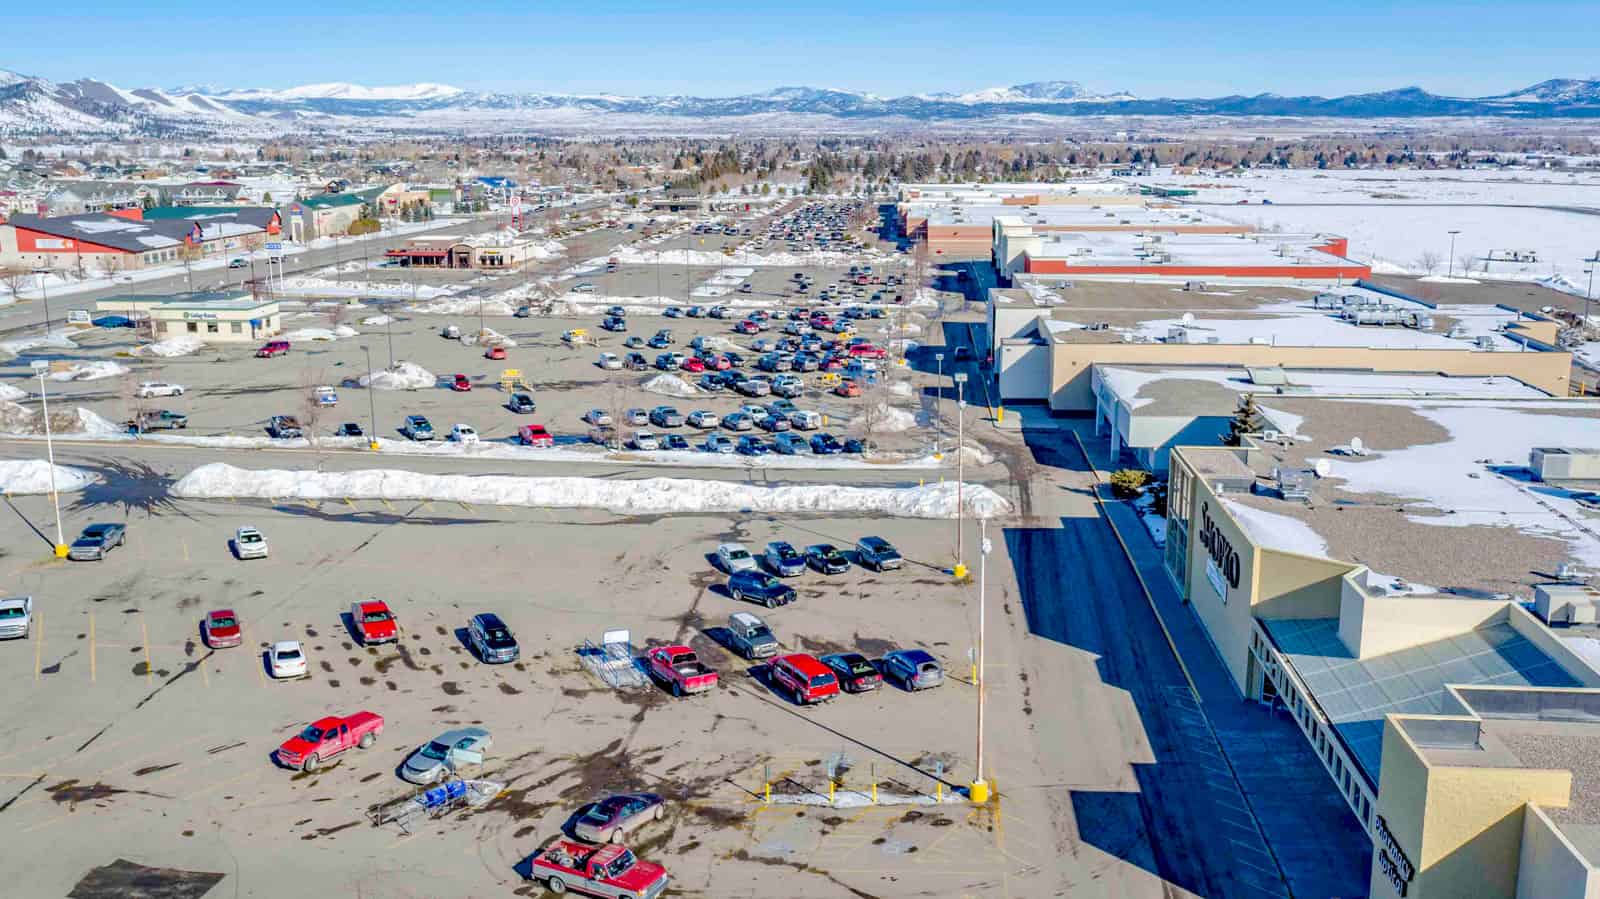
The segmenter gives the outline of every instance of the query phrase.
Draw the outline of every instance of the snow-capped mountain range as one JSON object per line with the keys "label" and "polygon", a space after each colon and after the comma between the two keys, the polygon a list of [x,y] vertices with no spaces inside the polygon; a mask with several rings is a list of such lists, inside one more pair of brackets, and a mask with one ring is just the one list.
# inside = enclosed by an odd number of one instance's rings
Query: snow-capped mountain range
{"label": "snow-capped mountain range", "polygon": [[283,89],[224,89],[208,86],[126,89],[92,78],[60,83],[0,70],[0,135],[99,135],[258,134],[356,127],[372,130],[475,132],[576,127],[669,130],[713,123],[719,128],[772,130],[928,124],[994,126],[1026,120],[1034,124],[1081,116],[1237,116],[1369,118],[1471,116],[1530,118],[1600,118],[1600,79],[1554,79],[1500,95],[1473,98],[1436,95],[1416,87],[1332,98],[1265,94],[1199,98],[1139,98],[1125,92],[1095,93],[1072,81],[1036,82],[957,94],[936,92],[890,97],[839,89],[783,87],[760,93],[728,97],[644,96],[485,92],[432,83],[379,87],[324,82]]}

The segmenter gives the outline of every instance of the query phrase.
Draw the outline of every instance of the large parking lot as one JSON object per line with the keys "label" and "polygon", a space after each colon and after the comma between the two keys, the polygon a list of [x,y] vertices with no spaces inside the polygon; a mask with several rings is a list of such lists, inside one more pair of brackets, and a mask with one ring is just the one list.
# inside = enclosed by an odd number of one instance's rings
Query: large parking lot
{"label": "large parking lot", "polygon": [[[285,861],[339,895],[483,896],[518,884],[517,865],[587,802],[614,790],[649,789],[669,798],[669,817],[631,841],[638,855],[666,863],[681,895],[773,895],[775,879],[805,873],[819,895],[902,895],[923,891],[944,895],[1040,895],[1055,876],[1048,804],[1020,789],[989,806],[862,804],[876,782],[884,801],[946,796],[972,779],[973,693],[967,653],[975,637],[971,586],[954,586],[946,574],[953,524],[928,521],[711,517],[646,519],[425,503],[266,504],[146,500],[188,451],[146,449],[117,461],[101,491],[86,493],[66,511],[69,531],[96,519],[128,520],[129,543],[100,564],[41,561],[41,543],[27,525],[5,528],[0,563],[8,592],[37,594],[41,613],[30,638],[0,647],[0,670],[9,684],[0,753],[13,858],[38,895],[63,895],[83,872],[116,856],[162,859],[170,867],[228,873],[246,896],[273,893]],[[762,669],[726,651],[724,624],[740,608],[762,613],[787,651],[826,652],[924,647],[943,662],[950,677],[941,688],[911,694],[894,685],[804,708],[770,690]],[[891,539],[909,559],[904,570],[800,576],[797,603],[771,611],[733,601],[708,556],[721,541],[849,544],[869,532]],[[507,791],[484,808],[414,825],[410,834],[368,823],[368,807],[411,794],[394,767],[439,730],[469,722],[492,730],[495,749],[467,774],[503,783]],[[581,667],[573,648],[609,628],[628,628],[636,645],[685,642],[723,675],[711,695],[676,700],[656,686],[616,692]],[[382,713],[388,724],[377,746],[308,775],[275,768],[269,753],[310,718],[361,709]],[[462,639],[469,615],[497,611],[523,645],[519,663],[481,665]],[[363,649],[352,635],[348,604],[373,596],[389,601],[403,628],[399,643]],[[990,689],[993,734],[1024,725],[1027,686],[999,654]],[[263,648],[285,638],[304,641],[312,673],[305,681],[275,682],[264,667]],[[1028,747],[997,738],[991,774],[1004,790],[1036,779]],[[224,606],[238,612],[244,646],[211,651],[198,636],[201,616]],[[273,550],[268,560],[235,561],[227,539],[241,523],[262,528]],[[47,497],[11,499],[12,521],[48,528]],[[994,595],[1015,596],[1004,559],[995,559]],[[838,771],[839,809],[825,806],[830,771]],[[780,804],[806,794],[818,805]],[[769,782],[780,802],[762,803]]]}

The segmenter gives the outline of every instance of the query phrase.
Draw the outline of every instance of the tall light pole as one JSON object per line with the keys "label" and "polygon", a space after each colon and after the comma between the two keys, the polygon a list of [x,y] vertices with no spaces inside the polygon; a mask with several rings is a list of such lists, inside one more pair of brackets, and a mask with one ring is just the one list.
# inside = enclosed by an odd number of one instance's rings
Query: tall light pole
{"label": "tall light pole", "polygon": [[1447,232],[1450,237],[1450,246],[1449,255],[1447,258],[1447,277],[1453,277],[1453,270],[1454,252],[1456,237],[1460,232],[1459,230],[1451,230]]}
{"label": "tall light pole", "polygon": [[1600,268],[1600,250],[1597,250],[1593,257],[1585,261],[1590,263],[1590,267],[1584,271],[1588,276],[1588,281],[1585,296],[1584,316],[1580,329],[1580,337],[1584,334],[1590,323],[1589,317],[1593,295],[1593,285],[1595,268]]}
{"label": "tall light pole", "polygon": [[56,558],[65,558],[68,553],[68,547],[64,541],[53,455],[53,438],[49,415],[45,377],[50,364],[44,360],[36,360],[31,363],[32,369],[39,378],[43,417],[45,422],[50,488],[54,511],[57,536],[53,549]]}
{"label": "tall light pole", "polygon": [[379,449],[375,410],[375,387],[373,383],[373,377],[375,373],[372,367],[370,347],[364,343],[361,348],[365,351],[368,367],[368,379],[367,391],[369,398],[369,418],[370,422],[369,449],[375,451]]}
{"label": "tall light pole", "polygon": [[938,372],[937,376],[938,392],[936,395],[936,413],[935,417],[936,421],[938,438],[942,440],[942,364],[945,357],[944,353],[940,352],[935,354]]}
{"label": "tall light pole", "polygon": [[954,377],[958,390],[958,438],[956,450],[958,469],[956,488],[956,533],[957,539],[956,560],[951,574],[958,580],[963,579],[967,576],[967,570],[963,560],[963,526],[964,508],[962,502],[962,495],[964,484],[964,385],[967,379],[966,372],[956,372]]}
{"label": "tall light pole", "polygon": [[985,658],[986,616],[986,562],[993,545],[986,535],[986,518],[980,518],[980,561],[977,657],[976,663],[977,715],[975,777],[969,788],[969,800],[975,804],[985,803],[989,795],[989,786],[985,778],[983,761],[985,696],[986,689]]}

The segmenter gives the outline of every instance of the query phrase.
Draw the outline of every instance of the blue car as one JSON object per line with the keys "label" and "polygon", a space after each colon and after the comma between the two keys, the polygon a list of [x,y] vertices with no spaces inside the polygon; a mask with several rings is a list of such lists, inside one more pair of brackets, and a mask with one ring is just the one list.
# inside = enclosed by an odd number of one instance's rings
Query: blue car
{"label": "blue car", "polygon": [[925,651],[918,649],[893,651],[885,655],[881,663],[885,679],[897,681],[908,692],[940,686],[943,681],[943,673],[941,664]]}
{"label": "blue car", "polygon": [[761,456],[770,453],[770,447],[755,436],[742,436],[739,440],[737,446],[737,452],[742,455],[753,456]]}
{"label": "blue car", "polygon": [[810,440],[810,447],[813,454],[820,455],[830,455],[844,453],[844,446],[832,435],[824,432],[812,436]]}
{"label": "blue car", "polygon": [[733,573],[728,582],[727,588],[734,599],[742,601],[748,600],[773,608],[793,602],[797,596],[796,591],[784,584],[772,575],[759,571],[746,570]]}
{"label": "blue car", "polygon": [[806,454],[809,449],[809,444],[803,436],[788,432],[777,434],[773,441],[773,448],[778,454],[789,455],[797,455]]}
{"label": "blue car", "polygon": [[674,434],[661,437],[661,445],[663,450],[682,451],[687,451],[691,450],[690,443],[681,435]]}
{"label": "blue car", "polygon": [[803,574],[806,569],[806,559],[792,545],[785,541],[773,541],[768,543],[763,558],[770,571],[780,577],[794,577]]}

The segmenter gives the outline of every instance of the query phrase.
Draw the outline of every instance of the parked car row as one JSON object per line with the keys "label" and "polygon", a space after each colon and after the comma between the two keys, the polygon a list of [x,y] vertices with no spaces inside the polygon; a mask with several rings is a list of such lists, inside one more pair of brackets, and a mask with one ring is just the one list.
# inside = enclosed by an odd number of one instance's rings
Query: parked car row
{"label": "parked car row", "polygon": [[[713,553],[717,566],[730,576],[728,591],[736,599],[753,599],[773,607],[793,600],[793,590],[785,594],[777,588],[782,584],[775,579],[797,577],[809,570],[824,574],[839,574],[849,570],[850,559],[843,551],[829,543],[810,544],[802,552],[786,541],[770,541],[760,556],[753,555],[742,543],[731,542],[720,544]],[[856,564],[875,572],[898,569],[904,565],[903,557],[895,547],[881,537],[867,536],[858,540],[853,549]]]}

